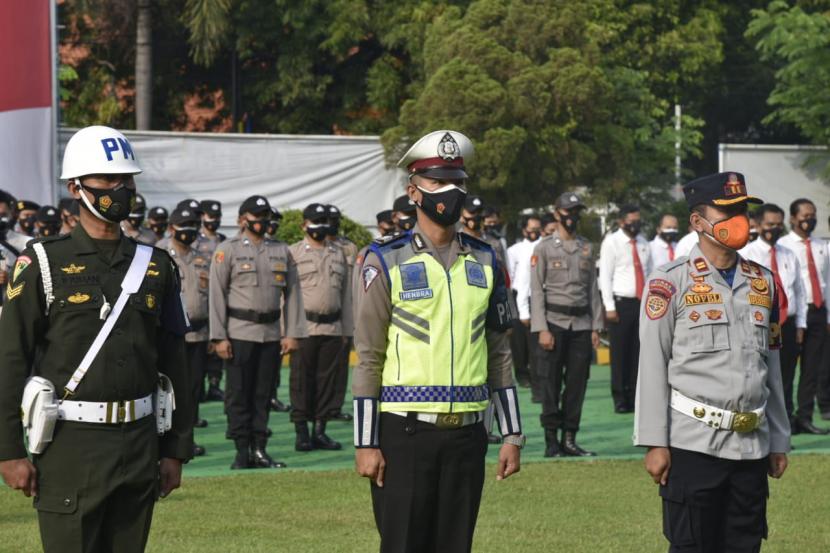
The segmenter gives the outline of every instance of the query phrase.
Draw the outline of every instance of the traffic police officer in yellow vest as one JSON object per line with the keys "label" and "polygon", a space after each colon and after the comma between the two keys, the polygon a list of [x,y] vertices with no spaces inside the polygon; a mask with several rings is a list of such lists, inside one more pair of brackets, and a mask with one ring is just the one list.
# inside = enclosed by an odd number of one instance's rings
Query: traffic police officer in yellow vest
{"label": "traffic police officer in yellow vest", "polygon": [[455,230],[466,195],[464,163],[473,156],[473,144],[459,131],[435,131],[418,140],[397,164],[409,171],[408,193],[417,206],[417,225],[408,233],[375,241],[363,261],[355,339],[359,362],[353,373],[356,461],[357,473],[370,479],[375,518],[383,552],[470,552],[483,487],[487,432],[482,422],[491,397],[496,404],[497,418],[504,440],[499,454],[497,480],[519,471],[520,449],[524,443],[507,333],[511,320],[504,274],[490,245]]}
{"label": "traffic police officer in yellow vest", "polygon": [[736,173],[721,173],[694,180],[684,187],[692,227],[700,236],[699,244],[693,247],[689,256],[681,256],[651,273],[639,320],[641,341],[635,415],[634,445],[649,447],[644,462],[663,499],[664,533],[671,544],[670,552],[758,552],[767,533],[766,510],[769,476],[779,478],[786,468],[790,441],[790,428],[784,400],[779,359],[780,333],[774,277],[769,270],[736,254],[750,238],[746,203],[761,201],[748,195],[743,175]]}

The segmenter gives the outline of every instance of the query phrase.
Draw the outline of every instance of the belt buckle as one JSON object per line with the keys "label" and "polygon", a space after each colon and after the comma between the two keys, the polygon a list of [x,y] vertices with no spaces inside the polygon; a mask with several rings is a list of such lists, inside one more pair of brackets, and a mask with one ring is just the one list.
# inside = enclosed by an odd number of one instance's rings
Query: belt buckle
{"label": "belt buckle", "polygon": [[737,412],[733,414],[732,430],[739,433],[747,433],[755,430],[758,425],[758,415],[753,412],[745,413]]}
{"label": "belt buckle", "polygon": [[446,414],[438,414],[436,422],[436,427],[443,429],[451,429],[460,428],[463,423],[463,419],[462,415],[455,413],[448,413]]}
{"label": "belt buckle", "polygon": [[117,423],[122,423],[126,421],[126,406],[124,401],[119,401],[117,409]]}

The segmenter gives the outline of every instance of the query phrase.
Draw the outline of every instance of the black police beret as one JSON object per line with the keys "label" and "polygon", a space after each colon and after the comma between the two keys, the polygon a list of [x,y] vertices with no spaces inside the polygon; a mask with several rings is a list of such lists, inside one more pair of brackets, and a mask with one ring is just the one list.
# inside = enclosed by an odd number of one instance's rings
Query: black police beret
{"label": "black police beret", "polygon": [[483,210],[485,205],[483,199],[479,196],[471,195],[467,195],[464,204],[464,209],[471,213],[477,213]]}
{"label": "black police beret", "polygon": [[328,219],[329,215],[329,211],[325,205],[318,203],[312,203],[307,206],[303,211],[303,219],[311,221],[318,221],[324,219]]}
{"label": "black police beret", "polygon": [[149,218],[157,220],[168,220],[168,211],[163,207],[158,206],[150,209],[149,212]]}
{"label": "black police beret", "polygon": [[12,207],[16,202],[16,198],[9,193],[4,190],[0,190],[0,203],[5,203]]}
{"label": "black police beret", "polygon": [[256,215],[268,211],[270,213],[271,207],[268,201],[264,196],[255,195],[248,198],[240,205],[239,214],[250,213]]}
{"label": "black police beret", "polygon": [[384,210],[376,213],[376,219],[378,224],[382,223],[386,223],[393,224],[393,216],[392,218],[393,210]]}
{"label": "black police beret", "polygon": [[143,213],[146,209],[146,203],[145,199],[142,195],[137,193],[135,198],[135,202],[134,206],[132,210],[133,213]]}
{"label": "black police beret", "polygon": [[690,209],[698,205],[726,206],[744,202],[759,204],[764,202],[758,198],[748,195],[744,175],[736,172],[723,172],[698,178],[685,185],[683,190],[687,204]]}
{"label": "black police beret", "polygon": [[328,204],[324,207],[326,207],[328,211],[329,217],[335,219],[339,218],[343,215],[342,214],[338,207],[334,205],[330,204]]}
{"label": "black police beret", "polygon": [[191,209],[188,207],[178,207],[170,214],[169,223],[173,225],[182,225],[190,223],[199,223],[201,219],[200,213]]}
{"label": "black police beret", "polygon": [[32,210],[38,210],[41,206],[35,202],[28,200],[18,200],[16,206],[17,211]]}
{"label": "black police beret", "polygon": [[404,194],[396,198],[393,204],[393,211],[406,213],[409,214],[416,212],[416,204],[412,201],[408,195]]}
{"label": "black police beret", "polygon": [[200,203],[201,211],[213,218],[221,217],[222,211],[222,207],[221,202],[214,200],[202,200]]}
{"label": "black police beret", "polygon": [[179,202],[175,208],[186,208],[198,212],[201,216],[202,210],[201,205],[196,199],[189,198]]}
{"label": "black police beret", "polygon": [[581,200],[578,195],[572,192],[565,192],[558,197],[555,203],[555,207],[559,209],[572,209],[578,207],[586,208],[585,204]]}
{"label": "black police beret", "polygon": [[55,207],[46,205],[39,208],[36,215],[36,221],[43,223],[61,223],[60,211]]}

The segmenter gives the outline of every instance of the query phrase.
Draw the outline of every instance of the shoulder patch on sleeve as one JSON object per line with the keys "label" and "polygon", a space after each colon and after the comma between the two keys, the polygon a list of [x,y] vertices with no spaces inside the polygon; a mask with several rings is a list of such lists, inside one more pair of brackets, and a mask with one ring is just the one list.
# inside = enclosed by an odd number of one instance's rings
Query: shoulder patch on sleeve
{"label": "shoulder patch on sleeve", "polygon": [[25,281],[20,283],[16,286],[12,286],[12,284],[10,281],[7,285],[6,292],[7,299],[10,301],[13,300],[22,294],[24,287]]}
{"label": "shoulder patch on sleeve", "polygon": [[363,269],[362,273],[363,285],[364,291],[367,291],[371,284],[372,284],[379,274],[379,270],[373,266],[368,266]]}
{"label": "shoulder patch on sleeve", "polygon": [[11,283],[16,282],[21,273],[32,264],[32,259],[27,255],[22,255],[17,258],[14,268]]}
{"label": "shoulder patch on sleeve", "polygon": [[648,286],[649,294],[657,294],[665,296],[666,298],[670,298],[675,294],[677,290],[674,284],[667,280],[659,278],[654,278],[649,280]]}
{"label": "shoulder patch on sleeve", "polygon": [[654,320],[660,319],[667,313],[670,300],[661,293],[655,293],[650,291],[646,299],[645,311],[649,319]]}
{"label": "shoulder patch on sleeve", "polygon": [[534,254],[535,255],[532,255],[530,260],[532,268],[533,267],[535,267],[538,263],[538,256]]}

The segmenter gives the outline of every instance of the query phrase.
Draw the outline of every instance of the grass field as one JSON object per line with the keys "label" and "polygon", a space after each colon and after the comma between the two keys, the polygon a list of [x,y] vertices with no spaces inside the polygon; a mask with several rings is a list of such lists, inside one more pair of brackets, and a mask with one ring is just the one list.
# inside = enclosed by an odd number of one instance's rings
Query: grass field
{"label": "grass field", "polygon": [[[148,552],[179,553],[367,552],[377,550],[378,541],[372,518],[368,483],[353,473],[351,447],[339,453],[314,453],[303,455],[288,450],[293,437],[285,414],[274,415],[271,425],[275,432],[270,449],[291,467],[285,471],[250,471],[232,474],[227,469],[233,453],[222,435],[221,407],[210,403],[205,411],[212,425],[197,435],[210,451],[208,456],[194,461],[186,468],[184,488],[158,504]],[[657,491],[643,471],[638,450],[630,447],[631,417],[610,415],[607,368],[594,368],[585,411],[585,430],[579,434],[584,445],[602,453],[596,460],[543,460],[541,432],[538,426],[538,405],[530,404],[525,389],[521,393],[529,444],[524,453],[522,473],[497,483],[493,471],[494,447],[490,450],[487,479],[474,548],[474,552],[534,552],[563,550],[569,553],[622,552],[659,552],[668,549],[661,533],[660,504]],[[826,522],[830,507],[830,458],[817,452],[830,451],[830,438],[797,436],[790,468],[782,480],[772,482],[769,511],[770,537],[764,552],[830,553],[830,527]],[[40,551],[35,514],[28,499],[7,489],[0,491],[0,553]],[[331,433],[348,444],[352,427],[341,423]]]}

